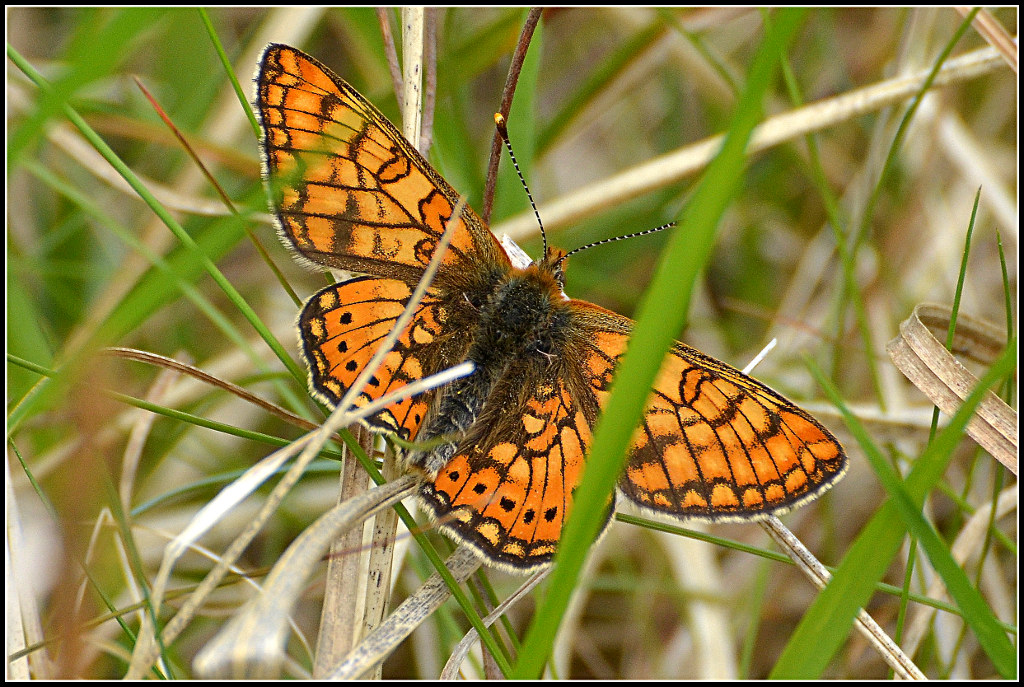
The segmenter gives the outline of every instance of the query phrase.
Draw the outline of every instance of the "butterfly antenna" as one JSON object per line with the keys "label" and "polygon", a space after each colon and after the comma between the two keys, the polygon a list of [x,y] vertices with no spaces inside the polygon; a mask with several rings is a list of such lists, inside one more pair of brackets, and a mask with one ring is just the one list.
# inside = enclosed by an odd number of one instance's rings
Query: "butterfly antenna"
{"label": "butterfly antenna", "polygon": [[557,263],[560,263],[572,255],[593,247],[616,241],[634,238],[651,234],[676,226],[676,222],[670,222],[657,227],[626,235],[600,240],[574,249],[565,254]]}
{"label": "butterfly antenna", "polygon": [[539,226],[544,248],[544,255],[547,255],[547,244],[546,235],[540,215],[530,191],[516,159],[509,138],[504,116],[499,113],[495,113],[494,118],[497,129],[504,143],[509,154],[516,172],[525,190]]}

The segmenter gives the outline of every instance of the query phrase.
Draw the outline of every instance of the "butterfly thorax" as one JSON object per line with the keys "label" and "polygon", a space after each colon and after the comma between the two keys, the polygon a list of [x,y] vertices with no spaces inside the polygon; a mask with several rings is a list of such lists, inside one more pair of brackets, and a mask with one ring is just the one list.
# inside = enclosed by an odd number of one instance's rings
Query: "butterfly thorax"
{"label": "butterfly thorax", "polygon": [[494,294],[481,308],[478,333],[470,353],[470,359],[481,365],[495,365],[500,367],[515,360],[533,359],[542,364],[548,361],[560,330],[559,323],[567,318],[559,286],[550,273],[536,266],[530,266],[498,284]]}

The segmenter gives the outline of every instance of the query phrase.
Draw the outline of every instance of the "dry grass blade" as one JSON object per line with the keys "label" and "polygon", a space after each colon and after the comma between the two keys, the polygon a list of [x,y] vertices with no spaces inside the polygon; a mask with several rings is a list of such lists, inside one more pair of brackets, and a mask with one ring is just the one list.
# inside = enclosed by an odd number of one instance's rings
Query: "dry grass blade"
{"label": "dry grass blade", "polygon": [[[797,565],[809,580],[819,589],[823,589],[832,577],[829,572],[785,525],[774,515],[759,524]],[[928,679],[914,663],[874,620],[867,612],[861,609],[856,620],[856,628],[876,649],[883,658],[901,679],[923,680]]]}
{"label": "dry grass blade", "polygon": [[169,357],[146,351],[121,347],[110,347],[102,351],[102,353],[150,364],[179,372],[223,390],[259,407],[269,413],[278,417],[291,424],[308,431],[315,429],[316,425],[290,412],[251,393],[239,386],[208,373],[194,366],[181,362]]}
{"label": "dry grass blade", "polygon": [[196,658],[195,665],[197,673],[207,678],[268,678],[277,676],[283,656],[288,619],[295,602],[305,588],[311,571],[339,534],[361,524],[370,516],[412,494],[418,480],[413,476],[406,476],[351,498],[330,510],[307,529],[293,542],[267,579],[261,594],[256,597],[222,629],[214,639],[205,646]]}
{"label": "dry grass blade", "polygon": [[[1019,51],[1014,38],[996,19],[989,11],[983,9],[978,12],[973,21],[974,28],[985,38],[988,43],[1000,50],[1009,65],[1015,72],[1019,72]],[[964,6],[956,8],[963,16],[967,16],[973,8]]]}
{"label": "dry grass blade", "polygon": [[[948,328],[951,312],[948,307],[921,303],[900,326],[901,335],[888,343],[887,350],[895,365],[945,414],[952,415],[979,381],[942,345],[933,332],[944,334]],[[1018,471],[1018,452],[1017,413],[990,391],[967,426],[967,432],[977,443],[1016,475]],[[952,351],[983,364],[990,364],[1005,346],[1006,335],[991,325],[959,314]]]}
{"label": "dry grass blade", "polygon": [[[517,602],[528,595],[549,573],[551,569],[543,569],[535,573],[512,594],[508,597],[483,619],[485,626],[489,626],[504,614]],[[475,628],[471,628],[453,650],[440,676],[441,680],[453,680],[457,678],[463,661],[472,647],[478,641],[478,635]]]}
{"label": "dry grass blade", "polygon": [[[314,678],[320,677],[343,656],[347,654],[356,638],[354,629],[361,622],[359,596],[361,578],[365,577],[364,558],[359,554],[363,543],[363,527],[352,527],[332,543],[328,558],[320,625],[316,641],[316,648],[312,673]],[[338,505],[366,491],[370,486],[369,473],[358,464],[358,461],[344,446],[339,482]],[[366,427],[354,426],[349,429],[367,455],[373,455],[375,436]],[[395,514],[392,508],[378,514],[378,519],[385,514]],[[389,481],[398,475],[384,474],[385,480]]]}
{"label": "dry grass blade", "polygon": [[[419,142],[422,128],[422,103],[423,97],[422,76],[423,70],[424,8],[405,7],[401,12],[403,28],[403,93],[401,98],[403,119],[403,133],[408,141]],[[460,214],[458,209],[455,214]]]}
{"label": "dry grass blade", "polygon": [[[542,10],[538,8],[532,8],[522,29],[511,62],[503,91],[500,109],[500,113],[506,120],[510,113],[512,101],[528,48],[537,24],[540,19]],[[493,134],[481,212],[481,217],[486,223],[490,223],[497,180],[498,168],[502,152],[502,137],[497,130]]]}
{"label": "dry grass blade", "polygon": [[381,32],[383,44],[389,70],[391,76],[399,110],[404,111],[402,80],[398,62],[398,56],[390,21],[388,8],[378,7],[376,13]]}
{"label": "dry grass blade", "polygon": [[[371,633],[350,653],[329,678],[333,680],[358,679],[382,662],[450,596],[450,591],[438,573],[433,573],[417,592],[405,600],[376,630]],[[480,558],[468,548],[463,546],[458,549],[447,559],[446,564],[452,575],[459,583],[463,582],[481,566]]]}
{"label": "dry grass blade", "polygon": [[[147,439],[158,416],[153,413],[140,410],[130,431],[125,451],[118,488],[118,492],[122,503],[128,504],[132,503],[132,495],[135,489],[139,466],[142,460],[143,450]],[[173,370],[165,369],[160,373],[146,396],[147,400],[153,403],[160,403],[167,394],[176,377]]]}
{"label": "dry grass blade", "polygon": [[151,104],[158,115],[164,122],[206,178],[211,186],[217,193],[228,210],[234,214],[238,214],[233,202],[211,171],[179,128],[175,124],[158,101],[144,85],[139,78],[135,76],[134,80],[137,86]]}
{"label": "dry grass blade", "polygon": [[[704,168],[721,147],[723,135],[716,135],[665,154],[583,187],[539,207],[539,211],[549,229],[557,229],[641,195],[672,184]],[[928,75],[928,70],[898,77],[821,101],[772,117],[754,129],[747,151],[750,155],[779,144],[883,108],[915,96]],[[984,48],[949,60],[940,71],[934,82],[935,87],[974,78],[1006,66],[1001,54],[995,48]],[[535,233],[536,224],[532,214],[523,213],[492,227],[497,234],[505,233],[517,240]]]}
{"label": "dry grass blade", "polygon": [[[18,501],[14,494],[8,461],[5,482],[5,496],[7,524],[5,541],[8,562],[5,589],[7,624],[7,650],[9,655],[23,650],[33,644],[43,644],[45,637],[42,627],[40,610],[33,592],[33,585],[25,578],[27,567],[21,564],[22,557],[29,555],[30,548],[24,534],[25,522],[20,512]],[[50,678],[55,674],[47,649],[43,649],[7,662],[7,679]]]}
{"label": "dry grass blade", "polygon": [[[363,621],[359,638],[373,631],[382,621],[387,610],[390,599],[392,572],[395,555],[396,534],[398,515],[392,508],[378,514],[375,519],[368,565]],[[385,457],[382,473],[389,480],[398,476],[400,468],[397,458],[390,451]],[[336,660],[329,665],[336,665],[347,651],[336,654]],[[380,665],[378,667],[374,678],[380,679]]]}

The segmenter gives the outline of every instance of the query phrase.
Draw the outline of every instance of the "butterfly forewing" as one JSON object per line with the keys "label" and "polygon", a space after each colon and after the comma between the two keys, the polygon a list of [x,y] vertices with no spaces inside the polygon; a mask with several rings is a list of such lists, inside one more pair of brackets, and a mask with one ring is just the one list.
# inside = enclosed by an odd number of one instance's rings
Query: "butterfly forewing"
{"label": "butterfly forewing", "polygon": [[[400,279],[415,285],[429,260],[458,202],[457,195],[375,107],[316,60],[288,46],[272,45],[265,51],[259,74],[257,100],[264,132],[263,148],[266,176],[283,237],[302,255],[316,264]],[[468,207],[459,219],[437,279],[441,286],[482,264],[507,264],[507,259],[491,233]]]}

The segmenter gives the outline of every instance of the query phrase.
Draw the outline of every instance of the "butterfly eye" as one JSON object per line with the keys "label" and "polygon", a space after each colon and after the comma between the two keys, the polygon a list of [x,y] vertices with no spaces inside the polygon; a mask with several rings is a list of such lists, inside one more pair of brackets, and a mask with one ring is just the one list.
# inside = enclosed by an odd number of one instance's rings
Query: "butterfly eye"
{"label": "butterfly eye", "polygon": [[565,284],[565,271],[563,265],[563,263],[559,263],[555,268],[552,275],[556,281],[560,289],[564,290]]}

